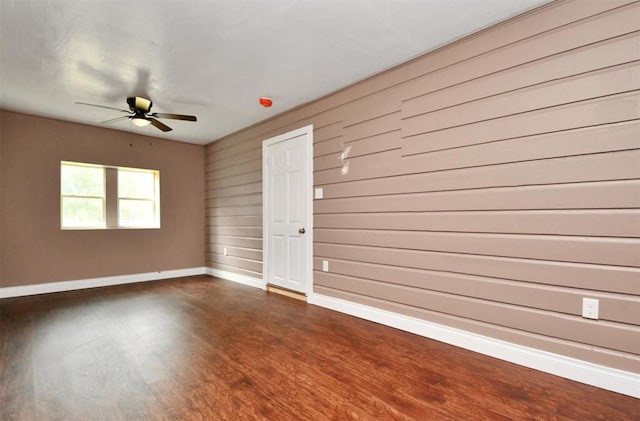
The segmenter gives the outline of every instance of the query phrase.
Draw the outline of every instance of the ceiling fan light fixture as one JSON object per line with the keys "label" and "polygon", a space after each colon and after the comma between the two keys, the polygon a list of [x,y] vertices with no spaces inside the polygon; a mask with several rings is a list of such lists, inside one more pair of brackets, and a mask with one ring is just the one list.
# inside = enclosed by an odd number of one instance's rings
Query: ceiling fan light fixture
{"label": "ceiling fan light fixture", "polygon": [[142,127],[149,125],[151,122],[151,121],[143,117],[132,117],[131,120],[135,126]]}

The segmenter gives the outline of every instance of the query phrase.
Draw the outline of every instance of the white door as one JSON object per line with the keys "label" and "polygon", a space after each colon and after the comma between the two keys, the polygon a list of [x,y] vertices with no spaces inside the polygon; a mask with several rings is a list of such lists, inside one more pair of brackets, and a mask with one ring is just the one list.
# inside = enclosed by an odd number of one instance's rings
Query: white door
{"label": "white door", "polygon": [[312,271],[312,172],[312,125],[263,141],[263,227],[264,233],[263,246],[264,280],[266,284],[270,284],[306,294],[310,291]]}

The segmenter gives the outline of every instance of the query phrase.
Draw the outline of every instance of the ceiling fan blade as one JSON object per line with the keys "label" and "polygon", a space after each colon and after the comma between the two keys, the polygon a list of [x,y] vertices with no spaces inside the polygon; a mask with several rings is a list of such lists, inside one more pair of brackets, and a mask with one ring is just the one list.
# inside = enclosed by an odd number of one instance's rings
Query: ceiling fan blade
{"label": "ceiling fan blade", "polygon": [[99,124],[109,124],[117,122],[125,119],[129,119],[131,117],[127,116],[123,116],[119,117],[107,120],[105,121],[103,121]]}
{"label": "ceiling fan blade", "polygon": [[74,102],[77,104],[95,107],[109,109],[124,112],[128,114],[131,114],[132,112],[128,110],[125,110],[113,107],[106,106],[94,104],[87,103],[81,102]]}
{"label": "ceiling fan blade", "polygon": [[169,113],[151,113],[153,114],[149,114],[153,117],[160,118],[172,119],[188,121],[197,121],[197,120],[196,116],[190,115],[173,114]]}
{"label": "ceiling fan blade", "polygon": [[153,118],[149,118],[148,120],[150,121],[153,126],[159,129],[164,132],[167,132],[172,130],[172,128]]}

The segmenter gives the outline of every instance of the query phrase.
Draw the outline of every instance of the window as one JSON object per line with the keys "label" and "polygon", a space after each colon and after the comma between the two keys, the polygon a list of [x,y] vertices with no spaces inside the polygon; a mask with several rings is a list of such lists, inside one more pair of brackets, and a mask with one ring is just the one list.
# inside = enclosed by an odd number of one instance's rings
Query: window
{"label": "window", "polygon": [[159,171],[133,168],[113,167],[62,161],[61,166],[61,229],[68,229],[160,228],[159,178]]}
{"label": "window", "polygon": [[119,226],[124,227],[157,227],[159,219],[159,210],[156,204],[158,195],[158,172],[154,171],[133,169],[128,169],[118,168],[118,216]]}
{"label": "window", "polygon": [[105,169],[99,166],[71,163],[61,163],[61,199],[62,219],[61,223],[63,228],[105,228],[105,203],[106,199],[105,178]]}

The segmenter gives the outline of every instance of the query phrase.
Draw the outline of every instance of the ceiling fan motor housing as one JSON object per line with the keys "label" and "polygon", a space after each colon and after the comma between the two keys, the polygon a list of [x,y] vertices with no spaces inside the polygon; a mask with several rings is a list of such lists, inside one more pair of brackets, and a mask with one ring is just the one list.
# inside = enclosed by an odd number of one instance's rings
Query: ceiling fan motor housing
{"label": "ceiling fan motor housing", "polygon": [[139,97],[128,97],[127,102],[130,108],[134,113],[138,111],[145,113],[149,113],[152,105],[152,101],[145,98]]}

